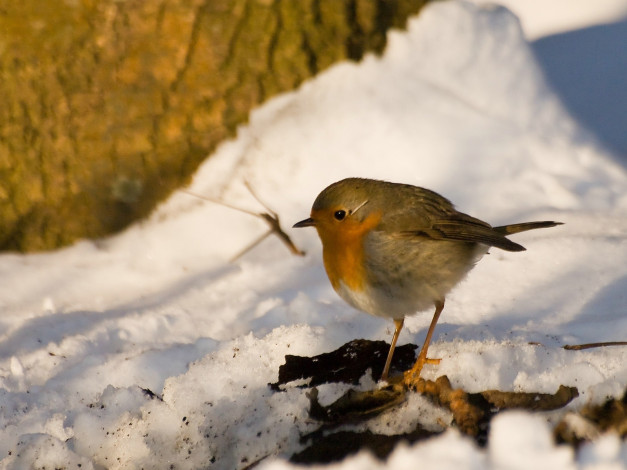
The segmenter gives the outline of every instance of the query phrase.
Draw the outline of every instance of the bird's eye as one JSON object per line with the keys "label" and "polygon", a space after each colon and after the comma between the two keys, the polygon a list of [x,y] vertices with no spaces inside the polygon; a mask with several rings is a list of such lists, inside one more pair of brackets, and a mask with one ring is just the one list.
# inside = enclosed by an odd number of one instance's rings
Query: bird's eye
{"label": "bird's eye", "polygon": [[342,210],[336,210],[334,214],[334,218],[339,221],[343,220],[346,216],[346,211]]}

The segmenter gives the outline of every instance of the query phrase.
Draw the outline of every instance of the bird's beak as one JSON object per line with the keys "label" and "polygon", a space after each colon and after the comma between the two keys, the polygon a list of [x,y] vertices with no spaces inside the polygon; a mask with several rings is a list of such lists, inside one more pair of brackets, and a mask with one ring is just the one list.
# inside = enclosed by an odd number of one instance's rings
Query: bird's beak
{"label": "bird's beak", "polygon": [[299,228],[306,227],[315,226],[315,220],[312,218],[307,218],[293,225],[293,228]]}

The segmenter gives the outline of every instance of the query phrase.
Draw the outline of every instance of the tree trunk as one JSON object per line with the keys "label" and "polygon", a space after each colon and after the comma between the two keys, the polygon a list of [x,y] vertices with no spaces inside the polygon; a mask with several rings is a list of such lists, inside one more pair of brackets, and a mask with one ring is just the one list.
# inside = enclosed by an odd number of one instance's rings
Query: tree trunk
{"label": "tree trunk", "polygon": [[6,0],[0,0],[0,228],[0,249],[26,251],[56,248],[83,238],[101,237],[119,230],[148,213],[175,189],[185,184],[204,158],[224,139],[233,135],[237,125],[246,121],[249,110],[275,94],[296,88],[303,80],[344,59],[358,60],[368,51],[382,52],[389,27],[403,27],[408,16],[417,12],[426,0]]}

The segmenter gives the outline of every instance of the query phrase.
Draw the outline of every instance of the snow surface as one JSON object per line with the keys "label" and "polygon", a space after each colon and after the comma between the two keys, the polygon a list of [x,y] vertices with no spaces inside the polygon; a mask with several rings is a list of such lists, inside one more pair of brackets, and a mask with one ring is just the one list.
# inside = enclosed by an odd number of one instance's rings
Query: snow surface
{"label": "snow surface", "polygon": [[[532,48],[548,80],[571,114],[575,117],[626,165],[627,158],[627,96],[624,92],[627,77],[627,0],[498,0],[518,16],[525,35],[531,42]],[[483,5],[492,3],[492,0],[471,0],[475,3]]]}
{"label": "snow surface", "polygon": [[536,40],[547,36],[559,34],[579,29],[584,29],[594,25],[612,23],[619,19],[627,17],[627,0],[596,0],[592,2],[588,0],[501,0],[497,1],[489,0],[469,0],[473,3],[484,6],[496,3],[506,6],[520,19],[525,36],[530,40]]}
{"label": "snow surface", "polygon": [[[409,23],[409,32],[392,32],[384,57],[336,65],[295,92],[282,95],[252,113],[249,125],[240,128],[237,139],[226,143],[199,169],[190,190],[254,211],[263,210],[243,186],[245,179],[288,227],[307,216],[312,201],[327,184],[347,176],[371,177],[426,186],[452,199],[460,209],[496,225],[529,220],[555,219],[566,225],[515,236],[529,251],[515,254],[492,250],[448,299],[431,350],[443,362],[422,371],[427,379],[446,374],[455,386],[471,391],[490,389],[554,392],[560,384],[579,387],[580,396],[567,409],[623,395],[627,381],[627,347],[566,351],[563,344],[627,340],[627,172],[570,116],[543,77],[516,18],[505,8],[448,2],[431,4]],[[258,468],[269,470],[296,468],[285,459],[302,448],[299,436],[317,427],[307,416],[308,400],[301,388],[273,394],[266,384],[274,382],[286,354],[311,355],[328,352],[355,338],[391,339],[392,324],[350,309],[332,290],[322,268],[320,244],[314,230],[287,230],[308,256],[295,258],[273,237],[234,262],[228,261],[267,229],[258,218],[178,192],[147,220],[114,237],[44,254],[0,256],[0,467],[5,468],[242,468],[267,456]],[[327,468],[344,469],[418,468],[458,469],[627,469],[627,445],[611,434],[601,436],[575,454],[571,448],[555,446],[550,433],[551,415],[507,411],[494,419],[487,449],[480,449],[454,429],[412,446],[400,445],[384,463],[363,452]],[[407,432],[418,422],[435,429],[451,417],[413,395],[405,404],[366,424],[377,433]],[[431,316],[429,312],[408,318],[399,343],[422,342]],[[347,388],[342,385],[319,386],[321,402],[329,403]],[[364,388],[375,386],[367,376],[361,381]]]}

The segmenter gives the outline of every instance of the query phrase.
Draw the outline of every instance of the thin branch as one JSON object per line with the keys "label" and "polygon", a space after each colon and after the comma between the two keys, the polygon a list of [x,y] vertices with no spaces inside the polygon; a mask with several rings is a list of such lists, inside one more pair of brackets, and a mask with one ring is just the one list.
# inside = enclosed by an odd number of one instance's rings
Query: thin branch
{"label": "thin branch", "polygon": [[254,248],[260,243],[264,240],[270,235],[272,234],[272,230],[269,230],[263,234],[239,252],[228,261],[233,262],[234,262],[241,257]]}
{"label": "thin branch", "polygon": [[571,350],[579,350],[595,348],[601,347],[612,346],[627,346],[627,342],[623,341],[617,342],[603,342],[591,343],[576,345],[564,345],[562,349]]}
{"label": "thin branch", "polygon": [[181,191],[187,194],[198,198],[206,201],[221,205],[228,208],[254,216],[259,216],[259,214],[255,212],[232,205],[221,200],[202,195],[199,194],[186,189],[181,189]]}
{"label": "thin branch", "polygon": [[259,213],[257,215],[265,220],[268,224],[270,226],[271,232],[278,236],[281,241],[286,245],[292,254],[300,256],[304,256],[305,252],[296,247],[289,236],[285,233],[280,224],[280,220],[278,214],[268,207],[257,195],[248,181],[244,179],[244,184],[251,194],[269,213]]}
{"label": "thin branch", "polygon": [[242,256],[260,243],[271,234],[275,234],[288,248],[293,255],[304,256],[305,252],[297,248],[285,231],[281,227],[278,214],[268,207],[256,194],[248,182],[244,181],[245,186],[257,202],[265,208],[268,212],[263,212],[259,213],[251,211],[226,203],[221,200],[212,198],[195,193],[186,189],[180,190],[189,195],[233,209],[262,219],[269,225],[270,230],[258,238],[230,260],[234,261]]}
{"label": "thin branch", "polygon": [[278,236],[281,241],[286,245],[292,254],[299,256],[304,256],[305,252],[296,247],[289,236],[283,231],[280,225],[279,217],[275,213],[274,217],[269,214],[265,213],[257,214],[264,219],[268,224],[271,228],[271,232]]}
{"label": "thin branch", "polygon": [[271,214],[274,219],[278,220],[278,215],[263,202],[258,196],[255,192],[250,184],[247,180],[244,180],[244,184],[245,186],[251,194],[257,201],[260,205],[261,205]]}

